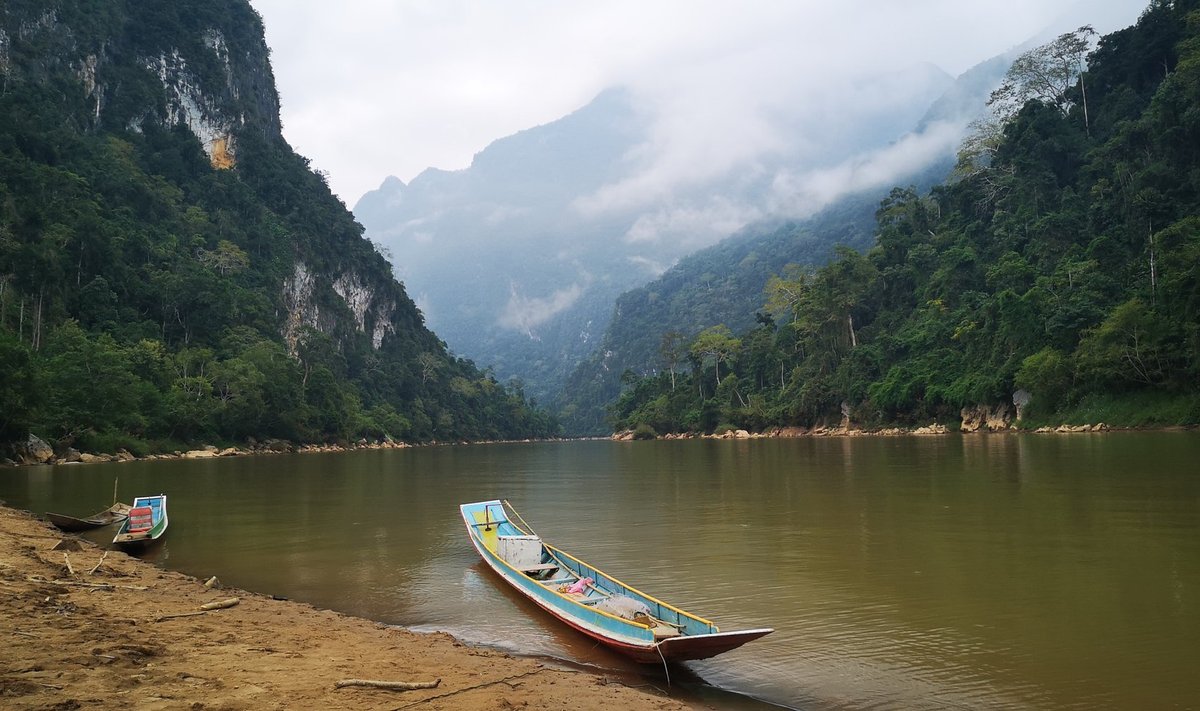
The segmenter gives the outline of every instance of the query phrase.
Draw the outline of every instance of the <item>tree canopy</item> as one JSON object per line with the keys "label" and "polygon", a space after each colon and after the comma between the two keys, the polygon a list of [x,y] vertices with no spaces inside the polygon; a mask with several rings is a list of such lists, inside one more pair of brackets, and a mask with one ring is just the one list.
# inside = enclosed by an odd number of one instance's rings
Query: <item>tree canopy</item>
{"label": "tree canopy", "polygon": [[[278,132],[277,102],[259,18],[245,0],[116,2],[69,0],[52,4],[14,1],[1,10],[0,123],[0,441],[22,440],[32,430],[62,446],[155,451],[195,442],[277,438],[312,442],[391,437],[410,441],[521,438],[553,434],[554,421],[525,398],[518,385],[497,383],[490,373],[447,352],[343,204],[331,194],[321,173],[292,151]],[[229,124],[236,157],[211,158],[171,96],[183,85],[201,92],[205,121]],[[180,58],[172,71],[188,73],[171,92],[153,66],[163,56]]]}
{"label": "tree canopy", "polygon": [[[1134,26],[1098,39],[1089,55],[1092,31],[1087,26],[1027,53],[1013,67],[997,99],[1012,100],[1013,111],[1000,114],[989,157],[924,194],[913,188],[897,188],[878,206],[875,244],[863,252],[844,248],[825,266],[797,266],[782,270],[768,280],[757,325],[737,335],[738,349],[721,360],[693,358],[691,374],[674,389],[662,373],[629,381],[609,410],[614,428],[652,427],[656,431],[708,431],[724,425],[760,429],[768,426],[834,424],[847,412],[863,426],[941,421],[954,425],[963,407],[1010,403],[1019,388],[1026,424],[1102,421],[1125,425],[1200,423],[1200,156],[1200,15],[1193,0],[1152,3]],[[693,340],[692,351],[709,353],[708,337]]]}

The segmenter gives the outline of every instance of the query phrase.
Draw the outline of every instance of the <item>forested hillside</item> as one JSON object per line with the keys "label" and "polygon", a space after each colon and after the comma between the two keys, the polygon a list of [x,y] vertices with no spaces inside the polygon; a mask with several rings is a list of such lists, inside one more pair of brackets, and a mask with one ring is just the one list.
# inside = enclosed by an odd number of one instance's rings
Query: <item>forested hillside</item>
{"label": "forested hillside", "polygon": [[548,417],[471,363],[449,355],[353,218],[304,158],[295,154],[281,136],[276,95],[260,18],[245,0],[53,1],[8,0],[0,8],[0,442],[21,441],[32,431],[63,447],[155,451],[195,442],[275,438],[313,442],[389,437],[412,441],[539,436],[554,431]]}
{"label": "forested hillside", "polygon": [[[963,150],[954,180],[925,193],[896,188],[876,211],[876,243],[864,253],[847,250],[824,268],[791,268],[770,280],[757,327],[739,332],[717,325],[647,365],[661,369],[655,376],[629,380],[612,413],[616,428],[641,427],[646,433],[837,423],[846,413],[859,425],[959,420],[961,408],[1029,402],[1023,413],[1026,424],[1066,421],[1132,424],[1200,423],[1200,18],[1196,0],[1154,1],[1135,26],[1104,37],[1082,63],[1091,40],[1088,27],[1020,57],[994,97],[995,123],[981,122]],[[674,324],[661,324],[658,334],[669,334]],[[1041,83],[1048,69],[1055,83]]]}
{"label": "forested hillside", "polygon": [[664,367],[677,367],[684,362],[678,351],[707,326],[718,322],[738,331],[753,326],[755,313],[761,306],[761,292],[770,277],[789,263],[799,261],[816,266],[825,262],[839,243],[865,249],[870,245],[874,199],[861,194],[846,198],[810,219],[779,224],[755,224],[713,246],[686,257],[648,285],[624,293],[618,298],[610,322],[597,349],[573,371],[555,407],[567,433],[592,434],[606,431],[605,408],[620,393],[622,378],[640,377]]}

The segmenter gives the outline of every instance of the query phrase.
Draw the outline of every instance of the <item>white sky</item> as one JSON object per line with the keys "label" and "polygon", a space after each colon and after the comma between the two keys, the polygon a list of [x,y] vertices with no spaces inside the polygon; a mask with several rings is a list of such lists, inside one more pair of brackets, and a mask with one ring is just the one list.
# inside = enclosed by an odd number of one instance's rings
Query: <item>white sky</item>
{"label": "white sky", "polygon": [[710,159],[732,161],[779,144],[781,127],[798,125],[795,114],[837,102],[839,88],[857,79],[931,63],[955,75],[1026,40],[1067,13],[1073,18],[1060,32],[1087,22],[1103,32],[1132,23],[1148,0],[713,0],[344,0],[250,0],[263,17],[282,103],[283,132],[294,148],[330,175],[330,187],[351,207],[390,174],[408,182],[425,168],[462,169],[491,141],[571,113],[608,86],[627,85],[649,101],[679,152],[704,152]]}

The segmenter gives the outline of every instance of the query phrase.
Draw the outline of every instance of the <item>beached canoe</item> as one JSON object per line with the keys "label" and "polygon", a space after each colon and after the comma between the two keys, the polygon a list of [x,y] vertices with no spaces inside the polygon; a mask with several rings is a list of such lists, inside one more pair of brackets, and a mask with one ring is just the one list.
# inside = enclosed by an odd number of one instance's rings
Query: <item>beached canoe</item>
{"label": "beached canoe", "polygon": [[121,503],[115,503],[110,507],[85,518],[78,518],[51,512],[46,512],[47,519],[60,530],[68,532],[74,532],[101,527],[125,520],[131,507],[127,504]]}
{"label": "beached canoe", "polygon": [[613,649],[643,663],[660,663],[708,658],[735,648],[772,632],[770,627],[722,633],[715,624],[643,593],[543,541],[522,521],[521,527],[509,519],[509,507],[499,500],[461,504],[460,510],[472,543],[486,564],[506,582],[562,622]]}
{"label": "beached canoe", "polygon": [[168,524],[166,496],[161,494],[135,498],[127,519],[122,524],[112,543],[127,548],[143,547],[161,538],[166,531]]}

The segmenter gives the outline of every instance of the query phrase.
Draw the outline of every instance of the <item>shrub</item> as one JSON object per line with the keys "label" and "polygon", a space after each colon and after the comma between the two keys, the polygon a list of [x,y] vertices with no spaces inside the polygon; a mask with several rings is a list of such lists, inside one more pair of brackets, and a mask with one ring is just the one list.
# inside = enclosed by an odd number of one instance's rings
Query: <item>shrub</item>
{"label": "shrub", "polygon": [[633,440],[650,440],[657,439],[657,432],[650,425],[642,423],[635,428],[633,435]]}

